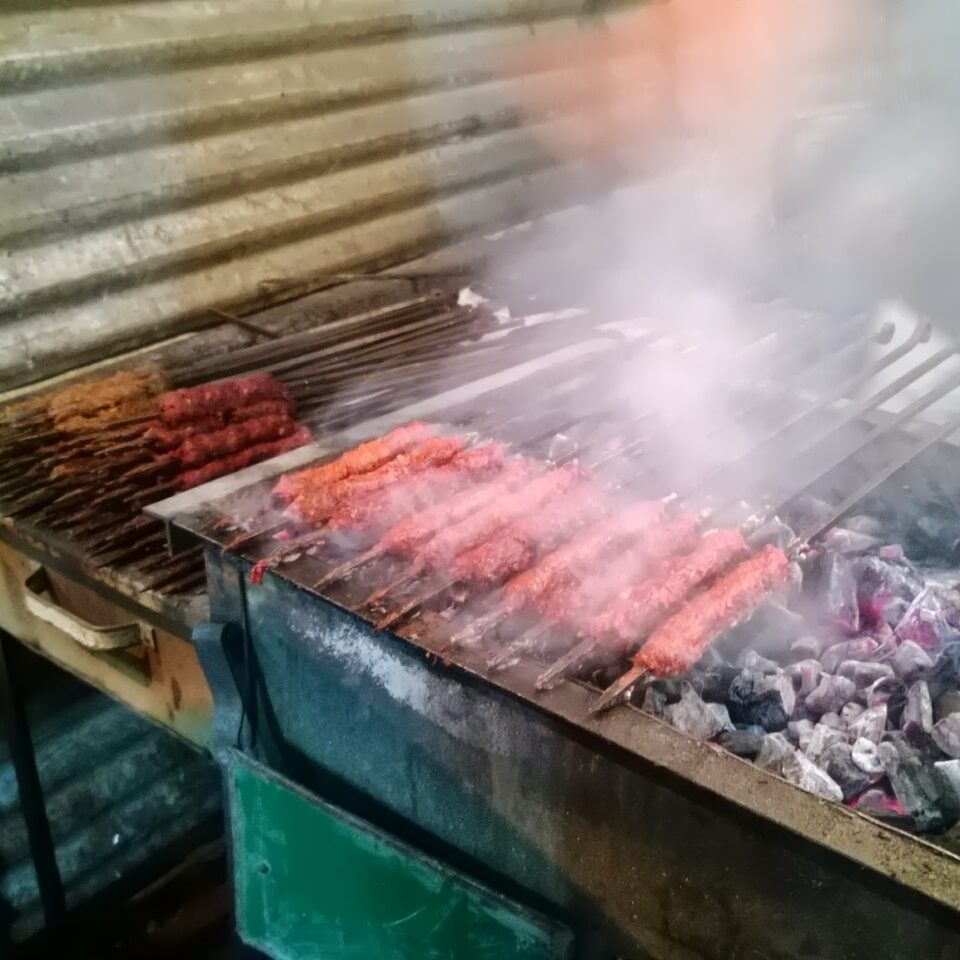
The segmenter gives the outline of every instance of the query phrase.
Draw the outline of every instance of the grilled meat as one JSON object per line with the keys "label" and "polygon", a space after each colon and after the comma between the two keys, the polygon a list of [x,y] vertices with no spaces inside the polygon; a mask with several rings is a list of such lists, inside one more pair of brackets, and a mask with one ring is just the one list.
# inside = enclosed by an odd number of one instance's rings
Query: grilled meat
{"label": "grilled meat", "polygon": [[703,592],[690,600],[676,613],[654,631],[647,642],[633,658],[635,668],[663,677],[683,674],[689,671],[703,655],[715,638],[747,617],[765,601],[770,593],[789,582],[790,562],[786,554],[777,547],[767,546],[757,554],[741,563]]}
{"label": "grilled meat", "polygon": [[665,505],[661,501],[637,503],[617,516],[597,522],[563,546],[544,557],[531,569],[510,580],[505,586],[500,609],[507,614],[517,613],[528,605],[534,605],[561,584],[575,582],[597,560],[618,544],[627,542],[664,518]]}
{"label": "grilled meat", "polygon": [[158,421],[152,423],[144,436],[154,450],[161,452],[173,450],[193,437],[211,434],[222,430],[227,426],[268,417],[292,418],[294,406],[286,399],[256,401],[247,405],[185,422],[175,427],[169,427]]}
{"label": "grilled meat", "polygon": [[456,580],[478,584],[498,584],[527,569],[539,555],[556,548],[583,527],[606,514],[605,500],[596,489],[586,482],[575,487],[562,497],[545,505],[541,510],[512,524],[505,530],[459,556],[453,565],[451,573]]}
{"label": "grilled meat", "polygon": [[290,415],[278,416],[273,415],[244,421],[214,432],[189,438],[170,454],[178,460],[183,468],[194,468],[254,445],[283,438],[292,434],[297,427]]}
{"label": "grilled meat", "polygon": [[603,573],[586,577],[576,583],[562,583],[539,599],[536,606],[540,613],[553,623],[579,626],[609,603],[625,588],[649,576],[651,570],[670,558],[693,549],[698,539],[699,518],[693,515],[683,515],[653,525],[641,531],[632,545]]}
{"label": "grilled meat", "polygon": [[247,467],[259,462],[312,442],[312,435],[307,427],[300,427],[291,435],[280,439],[257,444],[222,458],[214,460],[198,468],[181,473],[178,479],[182,489],[188,489],[208,482],[219,477]]}
{"label": "grilled meat", "polygon": [[177,425],[194,419],[203,418],[264,400],[283,400],[289,402],[289,395],[285,388],[267,373],[256,373],[245,377],[231,380],[168,392],[160,399],[160,413],[162,421],[168,425]]}
{"label": "grilled meat", "polygon": [[524,460],[514,460],[505,465],[503,471],[488,483],[462,491],[443,502],[419,512],[396,524],[382,536],[372,553],[377,554],[406,555],[414,552],[418,545],[428,540],[440,531],[470,516],[498,498],[508,495],[516,486],[531,476],[535,468],[532,462]]}
{"label": "grilled meat", "polygon": [[496,534],[502,528],[539,509],[567,491],[582,478],[583,472],[579,464],[573,463],[538,476],[517,490],[490,502],[483,508],[452,526],[439,532],[418,550],[414,562],[415,570],[446,570],[457,556]]}
{"label": "grilled meat", "polygon": [[471,484],[489,477],[502,467],[505,449],[501,444],[489,443],[460,452],[448,463],[427,469],[397,490],[389,487],[341,503],[333,513],[329,522],[330,529],[363,532],[373,529],[383,530],[398,522],[411,513],[443,500]]}
{"label": "grilled meat", "polygon": [[464,448],[464,440],[454,437],[433,437],[400,454],[377,469],[363,474],[347,476],[338,481],[306,489],[294,500],[289,509],[291,513],[300,519],[313,523],[319,523],[327,521],[340,504],[392,486],[415,476],[427,468],[447,463]]}
{"label": "grilled meat", "polygon": [[640,638],[682,603],[693,589],[748,554],[748,548],[740,532],[734,528],[708,532],[691,553],[670,561],[660,575],[637,585],[616,599],[611,609],[593,618],[586,626],[583,634],[596,639],[610,637],[625,642]]}
{"label": "grilled meat", "polygon": [[370,472],[382,466],[412,446],[435,435],[434,427],[422,422],[412,422],[395,429],[384,436],[364,443],[346,452],[331,462],[283,477],[273,489],[274,495],[290,502],[306,490],[321,487],[342,480],[347,477]]}

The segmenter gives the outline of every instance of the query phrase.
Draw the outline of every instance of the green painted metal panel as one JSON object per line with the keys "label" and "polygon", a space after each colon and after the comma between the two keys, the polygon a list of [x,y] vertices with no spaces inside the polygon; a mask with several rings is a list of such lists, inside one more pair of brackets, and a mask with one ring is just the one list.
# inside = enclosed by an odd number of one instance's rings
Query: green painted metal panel
{"label": "green painted metal panel", "polygon": [[303,791],[235,751],[227,759],[238,931],[244,942],[279,960],[394,960],[557,960],[571,956],[573,939],[570,932],[552,920],[520,906]]}

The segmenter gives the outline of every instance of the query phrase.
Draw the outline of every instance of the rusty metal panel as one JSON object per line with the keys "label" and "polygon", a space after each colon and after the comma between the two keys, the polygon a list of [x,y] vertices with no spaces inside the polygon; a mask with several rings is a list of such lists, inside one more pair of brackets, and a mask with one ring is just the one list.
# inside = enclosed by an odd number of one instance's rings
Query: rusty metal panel
{"label": "rusty metal panel", "polygon": [[[532,37],[576,29],[593,0],[452,0],[427,7],[405,0],[165,0],[167,2],[17,4],[0,18],[0,246],[0,390],[33,381],[98,357],[159,339],[203,322],[211,307],[243,308],[282,298],[293,281],[332,270],[374,269],[422,254],[452,239],[521,220],[552,203],[575,170],[555,168],[517,121],[513,84],[500,73],[505,56]],[[523,83],[540,84],[545,77],[531,74]]]}

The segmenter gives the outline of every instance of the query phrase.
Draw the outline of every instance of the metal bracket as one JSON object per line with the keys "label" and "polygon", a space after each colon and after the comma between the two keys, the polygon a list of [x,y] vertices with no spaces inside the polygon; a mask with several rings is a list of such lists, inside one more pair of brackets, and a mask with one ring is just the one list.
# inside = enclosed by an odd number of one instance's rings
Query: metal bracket
{"label": "metal bracket", "polygon": [[56,628],[71,638],[85,649],[96,653],[111,652],[141,645],[156,649],[155,637],[153,628],[139,621],[107,626],[94,624],[63,608],[54,597],[52,588],[46,569],[41,566],[24,581],[24,600],[26,608],[32,615]]}
{"label": "metal bracket", "polygon": [[226,651],[236,651],[236,657],[242,656],[244,640],[242,628],[232,623],[205,623],[194,628],[192,639],[214,702],[213,724],[210,739],[210,746],[215,758],[222,764],[226,753],[237,748],[248,751],[250,744],[243,741],[250,739],[248,734],[244,736],[244,724],[245,708],[239,692],[237,679],[230,664],[232,657]]}

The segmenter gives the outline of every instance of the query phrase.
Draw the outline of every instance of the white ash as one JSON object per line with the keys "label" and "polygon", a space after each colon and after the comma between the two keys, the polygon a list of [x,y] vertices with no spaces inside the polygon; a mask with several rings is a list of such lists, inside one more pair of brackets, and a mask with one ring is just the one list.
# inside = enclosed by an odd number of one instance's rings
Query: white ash
{"label": "white ash", "polygon": [[861,716],[865,709],[865,707],[854,701],[852,701],[843,707],[840,713],[840,717],[844,724],[848,726]]}
{"label": "white ash", "polygon": [[763,675],[775,673],[780,670],[780,666],[774,661],[762,656],[752,649],[748,649],[743,651],[737,659],[737,665],[746,670]]}
{"label": "white ash", "polygon": [[952,804],[956,807],[960,807],[960,759],[954,759],[950,760],[940,761],[934,763],[934,767],[942,779],[943,782],[948,785],[953,795]]}
{"label": "white ash", "polygon": [[851,660],[846,660],[841,663],[837,671],[839,675],[852,680],[858,690],[867,688],[881,679],[894,677],[894,669],[889,664]]}
{"label": "white ash", "polygon": [[854,741],[851,750],[851,758],[856,765],[867,774],[878,776],[884,774],[884,769],[880,759],[878,743],[865,738],[859,738]]}
{"label": "white ash", "polygon": [[806,697],[805,704],[807,710],[814,715],[820,715],[830,712],[838,712],[848,702],[853,698],[856,689],[853,681],[847,678],[828,675],[824,675],[815,689]]}
{"label": "white ash", "polygon": [[850,739],[855,740],[863,738],[879,744],[886,728],[887,720],[887,706],[884,704],[876,707],[871,707],[866,710],[849,725],[848,732]]}
{"label": "white ash", "polygon": [[826,725],[821,722],[815,726],[807,746],[803,752],[806,757],[815,763],[820,763],[821,759],[828,749],[833,745],[848,742],[845,732]]}
{"label": "white ash", "polygon": [[821,664],[816,659],[807,659],[794,664],[787,668],[787,673],[793,681],[799,695],[805,697],[811,693],[819,684],[822,674]]}
{"label": "white ash", "polygon": [[667,704],[667,698],[665,693],[657,687],[650,685],[645,689],[642,705],[642,709],[657,717],[662,717],[664,709]]}
{"label": "white ash", "polygon": [[813,635],[805,635],[791,642],[790,653],[801,660],[810,659],[816,660],[821,654],[823,647],[821,640],[817,637]]}
{"label": "white ash", "polygon": [[[681,688],[681,698],[678,703],[666,706],[663,711],[664,719],[678,730],[698,740],[706,740],[713,739],[726,729],[734,728],[727,713],[724,721],[712,707],[719,705],[705,703],[689,683],[684,683]],[[722,711],[726,715],[726,707]]]}
{"label": "white ash", "polygon": [[805,752],[813,734],[815,727],[812,721],[805,719],[788,723],[787,733],[790,739],[800,747],[798,748]]}
{"label": "white ash", "polygon": [[867,661],[875,654],[880,647],[879,641],[872,637],[861,637],[854,639],[837,643],[827,648],[819,658],[824,672],[830,674],[836,674],[842,662],[849,660],[860,661]]}
{"label": "white ash", "polygon": [[912,726],[917,726],[929,734],[933,728],[933,706],[929,688],[927,681],[919,680],[911,685],[907,692],[906,702],[902,711],[901,728],[905,730]]}
{"label": "white ash", "polygon": [[781,773],[784,758],[796,751],[785,736],[779,733],[765,735],[755,762],[760,768],[777,774]]}
{"label": "white ash", "polygon": [[932,731],[932,737],[938,748],[951,759],[960,759],[960,713],[954,713],[945,717],[934,725]]}
{"label": "white ash", "polygon": [[792,680],[778,667],[776,673],[771,676],[764,676],[756,686],[757,692],[775,691],[780,695],[784,710],[788,718],[793,715],[796,706],[797,696]]}
{"label": "white ash", "polygon": [[781,772],[782,776],[790,782],[807,791],[822,798],[839,802],[843,800],[843,792],[839,785],[825,772],[803,754],[796,750],[791,749],[790,753],[783,758]]}
{"label": "white ash", "polygon": [[924,649],[912,640],[905,640],[899,645],[890,662],[897,675],[904,679],[908,679],[920,672],[933,667],[933,661]]}
{"label": "white ash", "polygon": [[897,688],[897,683],[889,678],[880,678],[865,691],[864,699],[869,709],[887,704]]}
{"label": "white ash", "polygon": [[719,703],[712,702],[706,704],[708,709],[712,711],[721,725],[721,732],[731,732],[737,730],[736,726],[730,718],[729,711],[726,705]]}
{"label": "white ash", "polygon": [[824,714],[820,718],[819,723],[845,733],[847,727],[846,723],[838,713],[834,712],[829,712]]}
{"label": "white ash", "polygon": [[934,717],[935,721],[939,721],[953,713],[960,713],[960,691],[948,691],[939,695],[934,702]]}

